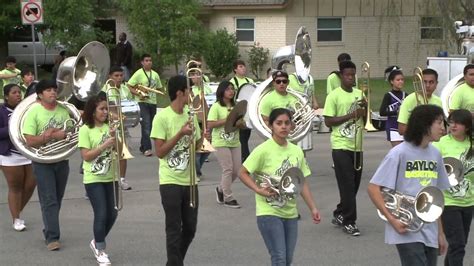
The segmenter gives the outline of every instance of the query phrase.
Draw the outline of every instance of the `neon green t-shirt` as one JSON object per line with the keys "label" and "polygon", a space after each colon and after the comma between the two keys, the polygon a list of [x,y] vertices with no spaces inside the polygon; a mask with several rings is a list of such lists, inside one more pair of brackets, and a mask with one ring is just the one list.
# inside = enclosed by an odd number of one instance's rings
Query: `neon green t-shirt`
{"label": "neon green t-shirt", "polygon": [[[340,149],[354,151],[362,151],[362,140],[364,128],[364,123],[362,118],[359,118],[355,124],[353,118],[337,126],[332,126],[331,139],[331,143],[332,149]],[[329,94],[326,98],[323,115],[330,117],[337,117],[346,115],[353,112],[357,109],[357,101],[363,98],[361,90],[353,88],[353,92],[348,92],[340,87]],[[356,130],[357,128],[357,136],[355,136]],[[357,149],[355,145],[357,139]]]}
{"label": "neon green t-shirt", "polygon": [[[83,183],[86,184],[95,183],[112,182],[114,177],[115,158],[113,158],[111,149],[106,149],[96,158],[89,162],[84,160],[83,165]],[[78,146],[79,148],[94,149],[106,141],[110,137],[109,132],[109,125],[105,124],[100,127],[89,128],[89,125],[83,125],[79,130],[79,139]]]}
{"label": "neon green t-shirt", "polygon": [[[220,127],[213,128],[212,133],[212,145],[215,147],[240,147],[239,134],[239,130],[232,132],[226,134],[225,132],[224,125]],[[233,107],[227,107],[221,106],[220,102],[217,102],[211,106],[208,116],[208,121],[216,121],[226,119]]]}
{"label": "neon green t-shirt", "polygon": [[[207,83],[204,83],[203,87],[204,91],[205,96],[206,95],[213,94],[213,91],[212,90]],[[197,95],[200,94],[200,89],[199,87],[194,85],[193,87],[192,85],[192,89],[193,95]]]}
{"label": "neon green t-shirt", "polygon": [[294,104],[299,100],[292,95],[288,93],[286,95],[282,95],[277,92],[273,90],[266,95],[265,95],[261,101],[260,109],[260,113],[263,115],[268,117],[270,115],[271,111],[277,108],[285,108],[294,111]]}
{"label": "neon green t-shirt", "polygon": [[474,156],[467,160],[466,155],[470,146],[469,138],[467,138],[463,141],[458,141],[450,135],[446,135],[441,138],[439,142],[434,142],[432,143],[440,152],[443,158],[448,157],[458,158],[463,163],[464,169],[464,180],[459,184],[444,191],[445,205],[450,206],[458,206],[465,207],[474,205]]}
{"label": "neon green t-shirt", "polygon": [[[190,136],[187,135],[182,137],[172,149],[163,159],[159,158],[159,169],[158,173],[160,182],[161,185],[168,184],[173,184],[185,186],[190,186],[190,172],[189,165],[190,155],[189,151],[190,141]],[[176,135],[187,122],[188,122],[189,116],[184,110],[182,114],[175,113],[172,108],[168,106],[154,116],[150,137],[154,139],[159,139],[167,141]],[[195,138],[196,142],[200,138],[199,127],[197,119],[194,119],[195,133]]]}
{"label": "neon green t-shirt", "polygon": [[[332,73],[328,76],[327,81],[327,85],[326,92],[327,90],[327,95],[339,87],[341,87],[341,80],[338,74],[336,73]],[[354,87],[352,88],[358,88],[358,84],[357,75],[356,78],[356,83]]]}
{"label": "neon green t-shirt", "polygon": [[[416,98],[416,93],[411,93],[411,94],[407,96],[401,105],[400,108],[397,122],[405,124],[407,124],[412,111],[418,104]],[[437,105],[437,106],[442,107],[442,103],[441,99],[437,96],[433,94],[432,94],[431,98],[428,100],[428,104]]]}
{"label": "neon green t-shirt", "polygon": [[[130,91],[130,90],[125,84],[121,84],[119,89],[120,91],[121,100],[133,100],[133,96]],[[101,90],[105,92],[107,91],[107,90],[110,86],[107,84],[105,84],[102,88]],[[116,96],[116,90],[113,90],[112,93],[113,96]]]}
{"label": "neon green t-shirt", "polygon": [[249,83],[254,83],[254,81],[250,78],[246,77],[242,78],[240,78],[236,76],[235,76],[228,81],[231,82],[233,84],[236,91],[243,85]]}
{"label": "neon green t-shirt", "polygon": [[467,83],[463,83],[459,88],[458,87],[452,96],[450,102],[450,109],[454,110],[459,109],[464,109],[469,110],[472,114],[474,111],[474,87],[469,86]]}
{"label": "neon green t-shirt", "polygon": [[3,86],[2,88],[9,84],[15,84],[20,85],[22,80],[21,81],[20,73],[21,75],[21,70],[14,68],[16,69],[12,70],[6,68],[2,70],[1,69],[0,74],[8,74],[8,75],[17,73],[17,76],[10,78],[1,79],[2,82],[3,80]]}
{"label": "neon green t-shirt", "polygon": [[[157,72],[153,70],[145,72],[146,71],[142,68],[134,73],[127,83],[132,86],[139,84],[153,89],[159,89],[163,88],[160,78]],[[169,96],[165,95],[157,95],[156,93],[150,92],[149,94],[149,98],[142,100],[137,96],[134,97],[137,102],[144,102],[157,105],[157,107],[165,107],[169,105]]]}
{"label": "neon green t-shirt", "polygon": [[[255,148],[242,165],[252,174],[260,172],[268,175],[281,177],[285,171],[292,167],[297,167],[302,170],[304,177],[310,176],[311,172],[304,157],[303,151],[296,145],[289,142],[288,141],[285,147],[281,146],[274,141],[272,137]],[[255,193],[256,209],[256,216],[271,215],[283,218],[296,218],[298,214],[296,207],[297,203],[296,199],[289,200],[287,204],[281,208],[274,207],[267,203],[266,198]],[[257,177],[256,183],[258,184],[262,181]]]}
{"label": "neon green t-shirt", "polygon": [[26,115],[25,120],[23,127],[23,134],[35,136],[41,135],[45,131],[50,128],[63,128],[65,121],[70,118],[69,114],[66,108],[59,104],[56,106],[55,110],[50,111],[46,109],[39,103],[34,103],[32,107],[28,111]]}
{"label": "neon green t-shirt", "polygon": [[306,93],[307,89],[305,88],[309,86],[310,93],[311,93],[315,94],[315,90],[313,80],[311,76],[309,76],[307,80],[302,84],[299,81],[296,75],[297,74],[293,74],[289,75],[289,83],[288,87],[297,91],[301,93]]}

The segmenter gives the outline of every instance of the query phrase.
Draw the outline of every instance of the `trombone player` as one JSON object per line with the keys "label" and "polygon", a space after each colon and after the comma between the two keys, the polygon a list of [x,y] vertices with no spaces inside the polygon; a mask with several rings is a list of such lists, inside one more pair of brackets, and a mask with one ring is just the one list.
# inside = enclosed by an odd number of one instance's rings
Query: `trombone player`
{"label": "trombone player", "polygon": [[398,130],[400,135],[404,135],[410,115],[413,109],[417,106],[421,104],[431,104],[436,105],[442,107],[442,102],[439,96],[433,94],[437,87],[438,81],[438,74],[434,69],[427,68],[422,71],[422,84],[415,85],[415,87],[421,88],[407,96],[401,105],[399,110],[398,121]]}

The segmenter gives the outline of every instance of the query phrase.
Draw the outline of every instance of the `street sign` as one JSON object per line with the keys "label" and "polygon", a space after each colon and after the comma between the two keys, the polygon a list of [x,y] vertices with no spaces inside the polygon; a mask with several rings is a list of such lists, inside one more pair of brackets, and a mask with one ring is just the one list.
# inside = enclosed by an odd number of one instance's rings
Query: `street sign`
{"label": "street sign", "polygon": [[42,1],[40,0],[22,0],[21,5],[21,11],[22,23],[25,24],[29,25],[34,24],[43,24],[43,12]]}

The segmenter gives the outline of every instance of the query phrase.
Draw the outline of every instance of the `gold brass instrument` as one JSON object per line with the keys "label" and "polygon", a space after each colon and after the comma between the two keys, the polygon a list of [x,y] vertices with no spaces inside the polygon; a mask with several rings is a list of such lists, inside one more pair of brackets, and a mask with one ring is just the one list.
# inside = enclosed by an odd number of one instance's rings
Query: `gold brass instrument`
{"label": "gold brass instrument", "polygon": [[280,176],[272,176],[262,173],[254,173],[254,176],[257,181],[257,184],[262,187],[269,188],[275,192],[275,194],[271,196],[266,197],[267,203],[274,207],[280,208],[285,206],[289,200],[295,199],[301,190],[302,181],[304,177],[302,172],[298,167],[292,167],[287,170]]}
{"label": "gold brass instrument", "polygon": [[369,132],[373,132],[378,130],[373,126],[371,116],[372,111],[371,108],[371,98],[370,77],[370,65],[367,61],[362,64],[361,71],[361,76],[362,82],[358,84],[360,84],[360,88],[365,96],[367,100],[367,105],[366,110],[367,112],[366,117],[365,130]]}
{"label": "gold brass instrument", "polygon": [[[444,196],[440,189],[434,186],[427,186],[420,190],[415,197],[405,195],[394,190],[384,187],[381,188],[381,192],[385,202],[385,206],[391,214],[401,222],[407,226],[407,231],[412,232],[416,232],[420,230],[425,223],[430,223],[436,221],[442,214],[444,207]],[[386,217],[378,210],[377,211],[379,216],[382,220],[387,221]]]}
{"label": "gold brass instrument", "polygon": [[[195,124],[196,114],[200,112],[201,106],[193,106],[194,97],[189,93],[188,102],[188,108],[189,117],[188,122],[191,128],[192,132],[189,139],[189,158],[190,180],[190,202],[189,204],[191,208],[197,208],[196,195],[197,179],[196,166],[195,161],[196,163],[196,141],[195,136],[196,130],[200,130],[197,128],[195,128]],[[189,89],[189,79],[187,79],[188,85]]]}
{"label": "gold brass instrument", "polygon": [[125,117],[122,113],[121,94],[120,89],[116,87],[113,80],[109,79],[106,83],[108,86],[106,90],[107,100],[109,127],[115,129],[115,144],[112,150],[112,154],[114,166],[113,184],[114,198],[114,208],[119,212],[123,207],[123,202],[122,191],[119,185],[120,179],[120,160],[126,160],[134,158],[131,154],[126,144],[124,121]]}
{"label": "gold brass instrument", "polygon": [[414,70],[413,77],[413,87],[415,94],[416,100],[418,105],[428,104],[428,99],[426,91],[424,84],[423,79],[422,69],[420,67],[416,67]]}
{"label": "gold brass instrument", "polygon": [[162,95],[166,95],[166,93],[159,90],[155,89],[139,84],[135,85],[130,87],[135,90],[139,97],[143,99],[148,98],[150,97],[150,93],[156,93]]}

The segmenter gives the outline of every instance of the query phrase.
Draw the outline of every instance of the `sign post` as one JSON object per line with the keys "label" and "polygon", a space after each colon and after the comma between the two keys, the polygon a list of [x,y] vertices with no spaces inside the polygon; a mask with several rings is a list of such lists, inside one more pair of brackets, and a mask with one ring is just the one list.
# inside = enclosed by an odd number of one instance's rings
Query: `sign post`
{"label": "sign post", "polygon": [[38,79],[37,70],[36,52],[35,27],[36,24],[43,24],[43,15],[42,0],[21,0],[21,11],[22,23],[25,25],[31,25],[32,40],[33,50],[34,72],[35,78]]}

